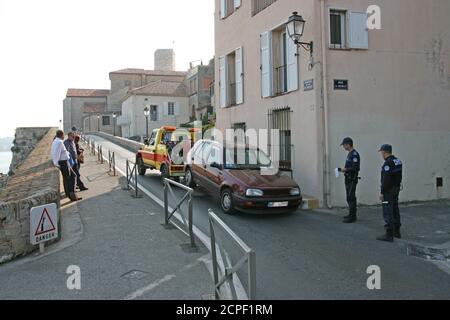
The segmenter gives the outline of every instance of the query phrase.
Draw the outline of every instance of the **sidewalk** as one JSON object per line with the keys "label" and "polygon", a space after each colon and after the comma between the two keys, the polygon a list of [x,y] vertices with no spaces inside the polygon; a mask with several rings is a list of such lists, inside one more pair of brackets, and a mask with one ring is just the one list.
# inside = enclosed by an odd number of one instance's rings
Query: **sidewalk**
{"label": "sidewalk", "polygon": [[[112,177],[107,174],[107,164],[101,165],[96,163],[96,157],[87,154],[85,163],[81,170],[82,177],[89,190],[78,195],[83,197],[82,201],[75,203],[62,202],[62,221],[63,237],[60,242],[47,248],[47,252],[42,256],[36,255],[0,266],[0,299],[199,299],[214,292],[212,279],[207,267],[209,260],[208,250],[197,240],[198,252],[190,252],[183,247],[190,240],[176,229],[166,229],[162,226],[163,218],[163,209],[147,198],[133,199],[127,191],[121,190],[125,179],[121,177]],[[72,265],[79,266],[81,271],[81,290],[68,290],[66,284],[68,277],[65,270]]]}
{"label": "sidewalk", "polygon": [[[405,246],[406,254],[429,260],[435,260],[439,261],[450,262],[450,200],[442,200],[433,202],[404,204],[400,205],[400,209],[402,220],[402,240],[397,240],[397,242]],[[365,227],[380,234],[384,232],[384,222],[382,218],[382,208],[379,206],[363,206],[358,209],[358,221],[354,226]],[[339,216],[347,216],[348,210],[344,208],[338,208],[330,210],[317,210]]]}

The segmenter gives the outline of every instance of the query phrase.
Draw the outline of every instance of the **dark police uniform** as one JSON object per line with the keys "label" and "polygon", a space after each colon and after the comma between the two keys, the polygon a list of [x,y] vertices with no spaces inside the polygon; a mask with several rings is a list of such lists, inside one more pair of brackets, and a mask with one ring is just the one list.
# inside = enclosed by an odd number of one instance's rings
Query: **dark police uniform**
{"label": "dark police uniform", "polygon": [[360,168],[360,164],[361,160],[359,154],[355,149],[348,154],[345,164],[345,170],[346,168],[345,177],[345,184],[347,201],[349,208],[349,218],[356,218],[357,212],[357,207],[356,188],[358,183]]}
{"label": "dark police uniform", "polygon": [[381,172],[381,193],[384,197],[383,210],[383,217],[386,223],[386,228],[392,231],[401,228],[401,221],[398,200],[399,202],[399,195],[401,187],[403,166],[401,160],[393,156],[389,156],[383,165]]}

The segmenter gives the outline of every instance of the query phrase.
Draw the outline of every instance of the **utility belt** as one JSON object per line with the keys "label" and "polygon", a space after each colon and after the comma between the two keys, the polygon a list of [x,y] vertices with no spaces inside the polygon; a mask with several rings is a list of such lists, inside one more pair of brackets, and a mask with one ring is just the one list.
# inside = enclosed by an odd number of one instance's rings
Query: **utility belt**
{"label": "utility belt", "polygon": [[360,179],[362,178],[357,175],[345,175],[345,183],[348,184],[352,183],[356,183],[360,180],[362,180]]}

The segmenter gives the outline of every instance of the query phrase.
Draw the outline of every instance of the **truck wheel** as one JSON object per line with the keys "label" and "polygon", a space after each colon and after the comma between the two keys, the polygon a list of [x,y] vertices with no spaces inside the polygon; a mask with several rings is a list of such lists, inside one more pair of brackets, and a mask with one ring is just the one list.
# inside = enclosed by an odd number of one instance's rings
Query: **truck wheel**
{"label": "truck wheel", "polygon": [[236,209],[234,207],[233,200],[233,196],[231,190],[227,188],[228,189],[224,189],[221,193],[220,203],[221,207],[225,214],[230,214],[228,215],[234,214],[236,213]]}
{"label": "truck wheel", "polygon": [[184,179],[185,185],[191,188],[194,188],[196,185],[194,181],[193,174],[191,168],[187,168],[186,170]]}
{"label": "truck wheel", "polygon": [[147,168],[145,166],[143,162],[142,158],[138,158],[137,161],[137,168],[139,175],[144,176],[145,176]]}
{"label": "truck wheel", "polygon": [[162,165],[160,169],[161,175],[161,180],[163,184],[165,182],[163,181],[167,178],[169,178],[169,174],[168,169],[166,165]]}

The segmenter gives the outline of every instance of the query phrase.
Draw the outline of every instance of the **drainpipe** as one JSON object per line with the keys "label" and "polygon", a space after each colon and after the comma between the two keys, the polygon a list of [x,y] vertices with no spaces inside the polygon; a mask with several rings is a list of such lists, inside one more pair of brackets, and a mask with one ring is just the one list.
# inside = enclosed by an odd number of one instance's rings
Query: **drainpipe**
{"label": "drainpipe", "polygon": [[330,194],[331,190],[330,172],[329,147],[329,120],[328,113],[329,115],[328,100],[328,88],[327,65],[327,61],[326,50],[327,46],[326,35],[326,22],[325,0],[320,0],[321,22],[321,35],[322,57],[322,83],[323,115],[323,122],[325,146],[324,155],[324,173],[324,193],[325,203],[327,207],[331,209],[332,207]]}

